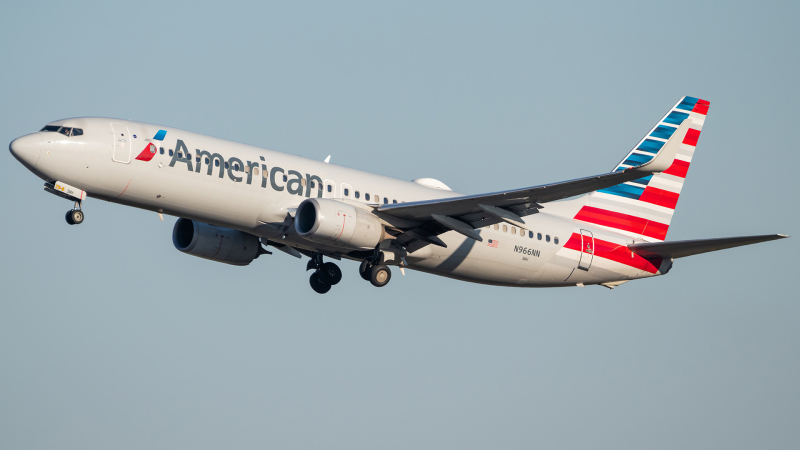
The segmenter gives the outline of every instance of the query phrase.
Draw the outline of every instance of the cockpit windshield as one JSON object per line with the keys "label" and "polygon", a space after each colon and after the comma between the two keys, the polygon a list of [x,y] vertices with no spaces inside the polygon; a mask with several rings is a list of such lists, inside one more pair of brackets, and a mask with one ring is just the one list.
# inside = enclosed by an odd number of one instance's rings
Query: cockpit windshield
{"label": "cockpit windshield", "polygon": [[58,132],[66,136],[79,136],[83,135],[83,130],[79,128],[64,127],[53,125],[48,125],[44,127],[39,131],[48,132]]}

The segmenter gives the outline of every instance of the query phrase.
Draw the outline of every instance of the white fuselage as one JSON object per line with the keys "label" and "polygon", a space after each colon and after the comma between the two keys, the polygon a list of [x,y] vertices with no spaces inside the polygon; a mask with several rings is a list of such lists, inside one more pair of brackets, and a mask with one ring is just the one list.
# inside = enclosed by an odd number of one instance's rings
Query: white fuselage
{"label": "white fuselage", "polygon": [[[78,118],[52,122],[56,125],[80,127],[85,134],[69,137],[53,132],[37,132],[27,138],[41,143],[38,159],[25,165],[45,181],[61,181],[84,190],[91,197],[238,230],[309,251],[339,252],[343,258],[356,259],[340,249],[311,242],[296,234],[293,228],[281,229],[268,224],[283,223],[307,197],[331,198],[366,205],[388,202],[407,202],[461,196],[457,193],[305,158],[171,128],[124,120],[101,118]],[[626,249],[634,239],[597,226],[572,220],[583,201],[579,199],[548,203],[540,213],[526,216],[524,231],[505,223],[479,229],[483,243],[454,232],[439,235],[447,248],[429,245],[407,256],[408,268],[467,281],[505,286],[559,286],[610,283],[666,273],[672,261],[647,263]],[[157,151],[149,162],[135,159],[151,143]],[[167,130],[164,141],[152,140],[159,130]],[[225,160],[218,165],[202,151]],[[121,129],[130,139],[118,139]]]}

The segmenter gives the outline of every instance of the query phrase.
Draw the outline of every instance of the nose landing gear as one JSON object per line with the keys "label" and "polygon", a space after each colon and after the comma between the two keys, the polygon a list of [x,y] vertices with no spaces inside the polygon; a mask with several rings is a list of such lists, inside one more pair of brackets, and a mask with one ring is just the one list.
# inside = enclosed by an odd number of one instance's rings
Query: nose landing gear
{"label": "nose landing gear", "polygon": [[338,284],[342,278],[342,272],[338,265],[331,262],[324,263],[320,253],[314,253],[307,265],[307,270],[315,269],[315,272],[311,275],[309,280],[312,288],[315,292],[322,294],[326,293],[330,290],[332,285]]}
{"label": "nose landing gear", "polygon": [[68,211],[67,212],[65,217],[66,221],[69,225],[77,225],[82,223],[84,219],[84,214],[81,209],[81,201],[76,201],[73,209]]}

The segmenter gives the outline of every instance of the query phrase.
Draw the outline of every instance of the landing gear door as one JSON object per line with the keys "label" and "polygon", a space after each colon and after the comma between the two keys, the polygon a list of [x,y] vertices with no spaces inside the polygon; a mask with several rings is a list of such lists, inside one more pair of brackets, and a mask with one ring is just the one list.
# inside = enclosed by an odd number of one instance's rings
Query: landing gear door
{"label": "landing gear door", "polygon": [[112,159],[114,162],[125,163],[125,164],[130,163],[131,147],[131,137],[127,126],[123,124],[113,123],[111,125],[114,136],[113,151]]}
{"label": "landing gear door", "polygon": [[591,266],[595,249],[594,239],[591,231],[581,229],[581,249],[580,260],[577,268],[587,272]]}

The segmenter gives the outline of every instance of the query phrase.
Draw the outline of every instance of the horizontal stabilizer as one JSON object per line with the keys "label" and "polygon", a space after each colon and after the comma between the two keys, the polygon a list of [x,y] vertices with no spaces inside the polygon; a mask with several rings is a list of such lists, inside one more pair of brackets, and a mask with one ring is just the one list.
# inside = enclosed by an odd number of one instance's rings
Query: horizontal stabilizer
{"label": "horizontal stabilizer", "polygon": [[779,239],[788,238],[789,236],[778,234],[766,235],[722,238],[678,241],[666,242],[644,243],[631,244],[628,247],[635,253],[646,258],[654,256],[673,258],[679,258],[709,252],[747,245]]}

